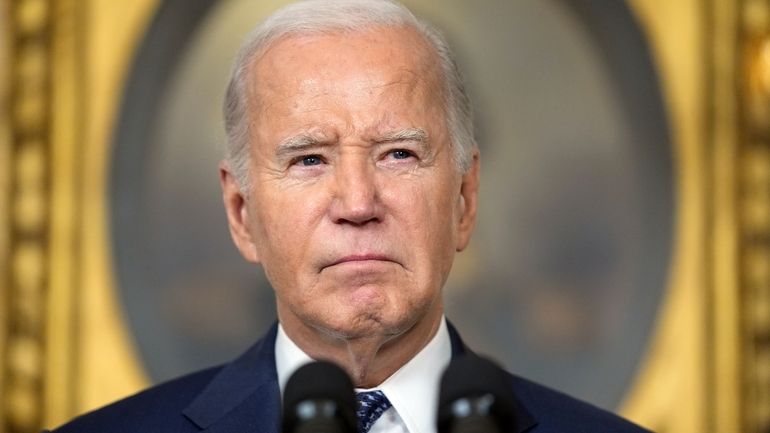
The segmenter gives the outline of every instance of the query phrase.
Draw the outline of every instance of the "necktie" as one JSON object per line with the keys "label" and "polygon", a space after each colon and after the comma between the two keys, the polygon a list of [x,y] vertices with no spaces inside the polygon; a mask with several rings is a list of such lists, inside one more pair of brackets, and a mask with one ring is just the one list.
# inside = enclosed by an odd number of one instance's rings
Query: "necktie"
{"label": "necktie", "polygon": [[378,418],[392,405],[382,391],[376,390],[377,391],[360,392],[356,393],[358,404],[356,413],[358,421],[358,433],[367,433]]}

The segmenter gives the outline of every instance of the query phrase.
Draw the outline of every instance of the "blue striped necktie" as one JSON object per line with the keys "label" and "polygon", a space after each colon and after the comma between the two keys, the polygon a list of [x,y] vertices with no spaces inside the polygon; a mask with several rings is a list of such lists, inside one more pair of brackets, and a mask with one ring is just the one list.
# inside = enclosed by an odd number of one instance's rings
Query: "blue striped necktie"
{"label": "blue striped necktie", "polygon": [[356,413],[358,421],[358,433],[367,433],[378,418],[392,405],[382,391],[376,390],[377,391],[360,392],[356,393],[358,405]]}

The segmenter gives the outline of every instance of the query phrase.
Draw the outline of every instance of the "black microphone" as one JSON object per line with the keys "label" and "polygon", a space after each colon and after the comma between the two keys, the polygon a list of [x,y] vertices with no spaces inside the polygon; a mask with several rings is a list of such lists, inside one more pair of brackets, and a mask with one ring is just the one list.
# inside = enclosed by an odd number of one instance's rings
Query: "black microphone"
{"label": "black microphone", "polygon": [[325,361],[311,362],[301,367],[290,377],[284,390],[283,409],[282,433],[356,433],[355,397],[353,385],[350,378],[344,370],[335,364]]}
{"label": "black microphone", "polygon": [[493,362],[473,354],[465,354],[453,359],[443,374],[440,385],[439,402],[437,421],[438,433],[509,433],[514,431],[515,425],[514,407],[515,401],[507,374]]}

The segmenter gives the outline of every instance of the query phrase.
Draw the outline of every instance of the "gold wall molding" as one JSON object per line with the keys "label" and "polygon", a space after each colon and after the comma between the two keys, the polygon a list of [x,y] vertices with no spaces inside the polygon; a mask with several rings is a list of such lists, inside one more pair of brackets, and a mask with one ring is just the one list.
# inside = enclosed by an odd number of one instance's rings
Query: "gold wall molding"
{"label": "gold wall molding", "polygon": [[108,0],[0,0],[3,42],[5,47],[2,79],[3,93],[0,126],[0,152],[5,170],[0,171],[0,213],[0,279],[4,293],[0,305],[0,396],[0,432],[33,432],[62,423],[73,416],[140,389],[147,384],[124,326],[111,279],[111,258],[107,227],[106,184],[111,132],[126,71],[155,2],[147,1],[116,2]]}
{"label": "gold wall molding", "polygon": [[770,145],[770,3],[766,0],[685,0],[674,2],[659,0],[634,0],[630,1],[647,32],[661,76],[675,144],[678,203],[676,256],[672,264],[668,299],[662,311],[658,331],[634,388],[624,407],[624,413],[659,432],[762,433],[770,431]]}
{"label": "gold wall molding", "polygon": [[[4,4],[0,3],[0,78],[0,120],[0,390],[5,390],[5,353],[8,318],[8,302],[10,291],[10,275],[8,271],[8,264],[10,224],[9,219],[10,215],[9,206],[11,182],[10,174],[12,169],[11,155],[10,120],[7,114],[9,110],[10,71],[9,48],[10,38],[8,10]],[[0,403],[0,426],[5,424],[6,409]]]}
{"label": "gold wall molding", "polygon": [[761,433],[770,431],[770,1],[748,0],[743,4],[741,40],[738,63],[742,68],[740,76],[740,119],[742,131],[738,156],[739,171],[737,193],[741,248],[739,252],[740,267],[741,325],[741,367],[744,398],[741,413],[744,431]]}
{"label": "gold wall molding", "polygon": [[5,325],[2,372],[3,380],[2,419],[6,432],[30,432],[42,424],[44,403],[41,391],[45,384],[44,367],[46,356],[46,317],[45,300],[48,294],[48,279],[45,270],[49,263],[49,221],[47,209],[51,194],[49,157],[51,149],[50,123],[52,50],[51,45],[52,23],[50,2],[28,0],[15,2],[7,9],[8,39],[8,96],[5,101],[6,115],[10,122],[5,154],[12,163],[12,170],[8,170],[6,207],[4,213],[8,252],[5,258],[8,277],[3,280],[7,290],[4,307]]}

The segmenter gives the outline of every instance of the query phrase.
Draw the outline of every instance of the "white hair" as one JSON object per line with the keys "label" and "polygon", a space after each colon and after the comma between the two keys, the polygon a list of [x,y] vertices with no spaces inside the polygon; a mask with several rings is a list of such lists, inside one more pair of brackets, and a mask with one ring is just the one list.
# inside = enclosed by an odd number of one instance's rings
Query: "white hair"
{"label": "white hair", "polygon": [[224,116],[227,138],[226,159],[242,190],[249,190],[250,181],[248,173],[249,161],[249,123],[247,93],[248,79],[255,79],[249,73],[254,60],[266,51],[270,44],[282,37],[292,35],[320,34],[341,31],[353,32],[365,30],[375,26],[396,27],[409,27],[418,31],[434,49],[439,59],[444,88],[444,108],[455,162],[461,171],[465,172],[471,167],[472,151],[476,146],[473,129],[472,111],[469,99],[464,88],[462,76],[447,42],[441,33],[429,24],[415,17],[405,6],[390,0],[306,0],[291,4],[277,11],[252,30],[238,52],[227,89],[224,104]]}

